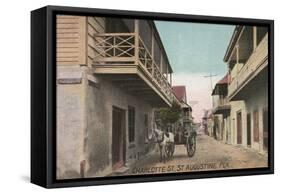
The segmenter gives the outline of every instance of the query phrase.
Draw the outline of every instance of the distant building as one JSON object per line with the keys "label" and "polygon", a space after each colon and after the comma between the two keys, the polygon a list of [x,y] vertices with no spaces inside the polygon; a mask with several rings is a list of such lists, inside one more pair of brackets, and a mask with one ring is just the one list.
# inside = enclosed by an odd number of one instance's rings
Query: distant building
{"label": "distant building", "polygon": [[153,125],[155,108],[171,106],[175,97],[172,91],[171,82],[173,72],[154,22],[149,20],[140,20],[84,16],[58,15],[56,28],[57,44],[57,144],[57,178],[61,179],[87,177],[104,176],[119,170],[144,156],[150,149],[147,139],[148,134]]}
{"label": "distant building", "polygon": [[214,132],[216,139],[217,139],[229,144],[235,144],[234,136],[235,132],[235,127],[230,125],[233,118],[234,113],[237,109],[242,111],[243,107],[243,102],[241,101],[229,101],[228,96],[228,88],[230,77],[228,73],[223,77],[223,78],[216,83],[215,88],[214,88],[212,93],[214,101],[213,102],[213,109],[212,111],[214,115],[214,128],[215,134]]}
{"label": "distant building", "polygon": [[186,104],[187,102],[186,91],[186,87],[181,85],[179,86],[174,86],[173,85],[172,90],[176,97],[179,101]]}
{"label": "distant building", "polygon": [[212,93],[213,99],[213,105],[214,123],[214,127],[215,135],[216,139],[222,140],[226,142],[229,140],[229,134],[230,128],[229,130],[230,109],[231,107],[228,101],[227,96],[229,77],[227,73],[223,78],[216,83],[215,88],[214,88]]}
{"label": "distant building", "polygon": [[[217,91],[219,95],[223,94],[222,99],[224,105],[231,105],[230,114],[230,118],[228,121],[228,129],[231,128],[229,132],[228,139],[232,144],[240,144],[246,147],[252,148],[261,152],[267,152],[268,144],[268,27],[252,26],[236,26],[225,55],[224,60],[228,66],[229,74],[227,90],[227,96],[221,90]],[[217,110],[219,112],[219,105]]]}
{"label": "distant building", "polygon": [[175,96],[180,103],[182,110],[182,114],[180,122],[184,129],[190,129],[192,127],[193,121],[192,112],[192,108],[187,102],[186,91],[186,87],[184,86],[173,86],[172,89]]}
{"label": "distant building", "polygon": [[183,140],[183,133],[186,131],[190,131],[193,129],[193,125],[192,108],[187,102],[186,91],[186,87],[184,86],[173,86],[172,89],[174,94],[176,98],[175,100],[180,104],[181,108],[181,115],[179,120],[174,124],[175,142],[182,142]]}
{"label": "distant building", "polygon": [[202,119],[202,124],[201,124],[203,128],[205,134],[211,136],[212,134],[212,127],[209,120],[210,120],[211,117],[212,119],[212,111],[211,109],[209,110],[204,110],[203,116]]}

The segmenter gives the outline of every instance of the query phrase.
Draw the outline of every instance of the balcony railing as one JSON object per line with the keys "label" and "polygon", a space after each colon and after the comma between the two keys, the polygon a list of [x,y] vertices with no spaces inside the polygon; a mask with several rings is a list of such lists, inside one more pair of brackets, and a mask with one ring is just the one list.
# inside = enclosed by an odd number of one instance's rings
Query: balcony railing
{"label": "balcony railing", "polygon": [[95,43],[94,48],[96,51],[94,59],[94,62],[98,64],[100,63],[103,64],[109,64],[118,62],[118,63],[122,62],[133,63],[135,60],[134,47],[135,49],[135,42],[134,44],[135,38],[134,33],[102,33],[98,34],[95,34]]}
{"label": "balcony railing", "polygon": [[222,97],[215,99],[213,102],[213,108],[219,108],[217,107],[222,106],[227,105],[228,101],[227,97]]}
{"label": "balcony railing", "polygon": [[228,96],[233,96],[234,94],[251,76],[260,66],[264,64],[264,63],[267,59],[268,55],[268,35],[267,33],[260,43],[253,52],[251,56],[250,56],[248,60],[239,71],[233,79],[230,84],[228,88]]}
{"label": "balcony railing", "polygon": [[189,115],[183,115],[183,117],[182,117],[184,122],[191,122],[192,120],[192,115],[191,114]]}
{"label": "balcony railing", "polygon": [[227,97],[226,96],[224,97],[220,97],[214,100],[213,103],[213,113],[216,114],[224,114],[226,115],[230,113],[230,105]]}
{"label": "balcony railing", "polygon": [[135,33],[99,33],[95,35],[95,44],[94,48],[96,52],[93,61],[95,65],[114,65],[118,66],[127,65],[136,65],[140,67],[151,79],[151,80],[166,97],[172,102],[173,96],[172,90],[170,85],[167,79],[159,69],[160,64],[156,64],[152,56],[150,51],[144,43],[140,36],[136,37]]}

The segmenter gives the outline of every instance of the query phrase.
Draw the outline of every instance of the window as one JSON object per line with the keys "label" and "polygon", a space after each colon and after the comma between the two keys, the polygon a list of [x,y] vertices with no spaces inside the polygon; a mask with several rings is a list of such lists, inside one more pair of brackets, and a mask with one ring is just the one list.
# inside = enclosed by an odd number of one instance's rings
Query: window
{"label": "window", "polygon": [[254,136],[254,140],[255,142],[259,142],[259,117],[258,112],[256,109],[253,113],[253,125],[254,129],[253,127]]}
{"label": "window", "polygon": [[130,106],[128,108],[128,130],[129,142],[134,142],[135,138],[135,108]]}

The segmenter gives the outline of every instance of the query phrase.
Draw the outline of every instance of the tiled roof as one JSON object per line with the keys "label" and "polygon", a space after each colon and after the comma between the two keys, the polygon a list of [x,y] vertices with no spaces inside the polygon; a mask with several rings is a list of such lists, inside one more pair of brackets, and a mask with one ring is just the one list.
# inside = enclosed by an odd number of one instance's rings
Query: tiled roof
{"label": "tiled roof", "polygon": [[217,84],[228,84],[229,82],[229,74],[226,74],[222,79],[217,82]]}
{"label": "tiled roof", "polygon": [[185,86],[173,86],[172,88],[173,92],[178,99],[179,100],[183,102],[187,103],[186,100],[186,90]]}

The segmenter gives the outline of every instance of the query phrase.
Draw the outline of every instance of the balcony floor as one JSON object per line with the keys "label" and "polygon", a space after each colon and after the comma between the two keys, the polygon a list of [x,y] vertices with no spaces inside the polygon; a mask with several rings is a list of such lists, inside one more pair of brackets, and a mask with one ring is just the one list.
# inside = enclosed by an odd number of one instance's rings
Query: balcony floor
{"label": "balcony floor", "polygon": [[214,114],[218,114],[229,115],[230,113],[231,106],[226,104],[227,105],[220,105],[216,107],[213,111]]}
{"label": "balcony floor", "polygon": [[[242,87],[240,87],[233,95],[232,94],[230,99],[231,101],[244,100],[248,98],[249,94],[253,94],[257,91],[256,90],[260,88],[260,86],[265,85],[263,84],[268,84],[268,66],[266,66],[266,67],[259,71],[249,79],[248,80],[248,81],[244,83]],[[264,91],[267,92],[269,91]]]}
{"label": "balcony floor", "polygon": [[158,87],[156,83],[152,80],[152,78],[147,75],[136,65],[128,64],[129,65],[124,64],[102,65],[99,64],[94,66],[95,75],[101,77],[110,81],[116,86],[121,88],[130,94],[137,96],[146,101],[154,107],[164,107],[171,106],[171,103],[161,91]]}

